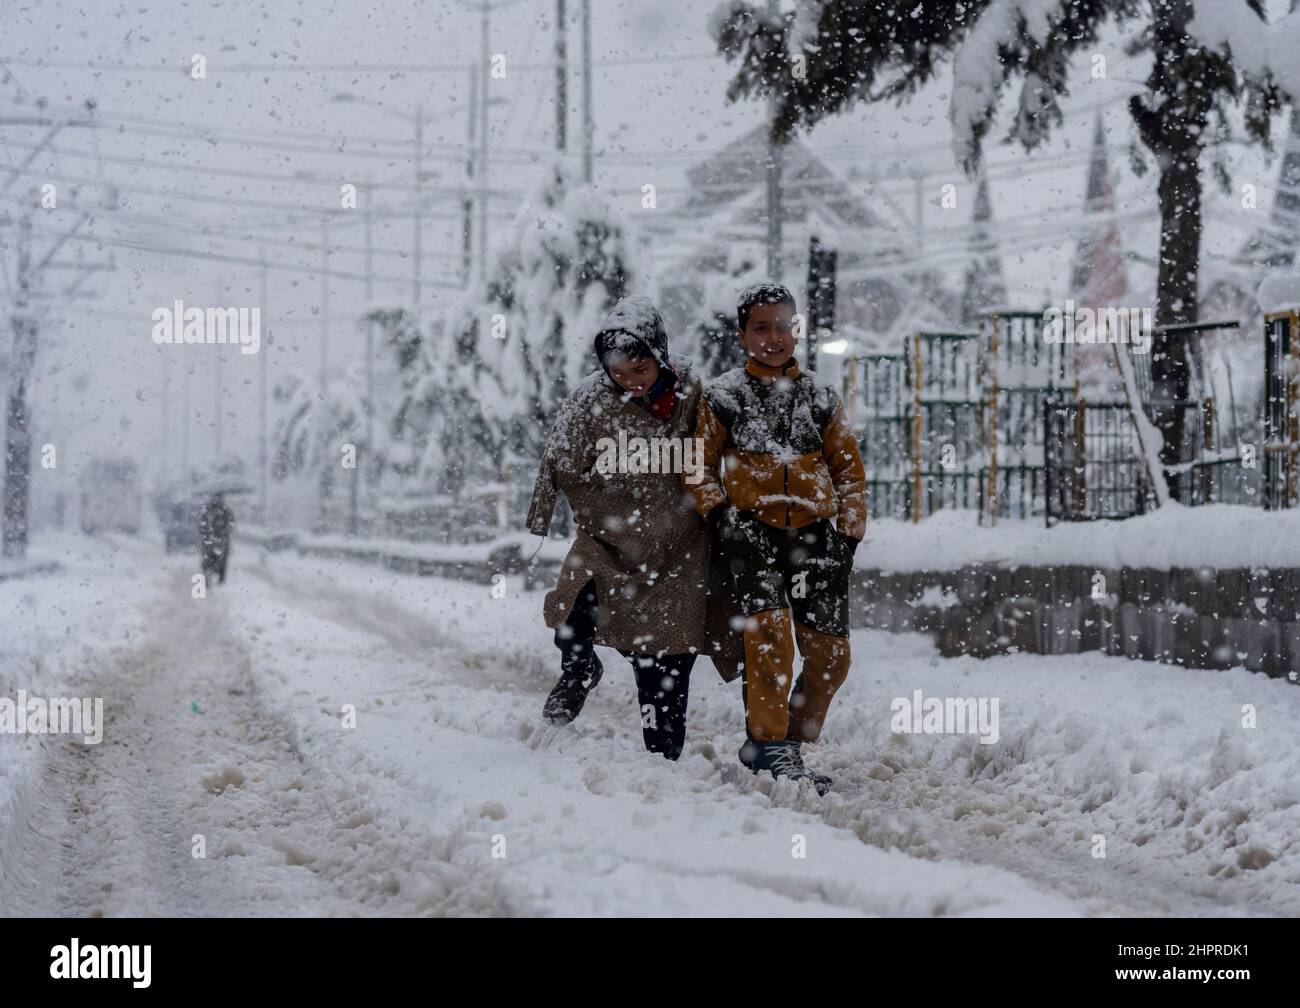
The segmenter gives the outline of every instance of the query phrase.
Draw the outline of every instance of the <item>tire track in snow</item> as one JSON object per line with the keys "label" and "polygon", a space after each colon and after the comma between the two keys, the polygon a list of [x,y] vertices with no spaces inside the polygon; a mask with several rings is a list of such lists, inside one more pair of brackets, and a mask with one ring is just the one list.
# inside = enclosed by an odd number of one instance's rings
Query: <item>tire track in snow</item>
{"label": "tire track in snow", "polygon": [[[146,581],[164,579],[163,591],[142,605],[144,630],[125,645],[94,651],[79,660],[82,695],[105,697],[105,738],[94,748],[52,737],[39,790],[45,807],[27,829],[16,858],[22,865],[57,865],[48,873],[37,870],[12,905],[17,912],[65,916],[176,915],[432,914],[450,908],[463,912],[509,912],[520,907],[481,885],[467,865],[451,864],[449,840],[404,824],[386,823],[354,781],[335,778],[303,757],[292,729],[261,704],[245,643],[231,633],[228,589],[217,588],[207,600],[191,600],[188,569],[169,562],[161,573],[157,552],[143,543],[116,544]],[[200,833],[207,843],[206,859],[191,857],[192,838]]]}

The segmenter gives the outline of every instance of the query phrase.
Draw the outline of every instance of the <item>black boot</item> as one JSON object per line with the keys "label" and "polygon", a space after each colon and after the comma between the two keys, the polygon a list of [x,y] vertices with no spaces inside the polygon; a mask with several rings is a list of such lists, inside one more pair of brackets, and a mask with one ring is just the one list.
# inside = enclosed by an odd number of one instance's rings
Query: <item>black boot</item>
{"label": "black boot", "polygon": [[566,662],[557,682],[546,699],[543,710],[543,717],[551,723],[561,725],[570,723],[580,714],[589,693],[599,682],[603,673],[603,667],[598,657],[593,653],[588,653],[586,661]]}
{"label": "black boot", "polygon": [[594,581],[589,581],[579,594],[567,619],[556,629],[554,641],[561,652],[562,673],[543,705],[543,718],[552,723],[561,725],[570,723],[578,716],[584,705],[588,694],[600,680],[603,670],[601,663],[594,650],[594,638],[597,622],[597,599]]}

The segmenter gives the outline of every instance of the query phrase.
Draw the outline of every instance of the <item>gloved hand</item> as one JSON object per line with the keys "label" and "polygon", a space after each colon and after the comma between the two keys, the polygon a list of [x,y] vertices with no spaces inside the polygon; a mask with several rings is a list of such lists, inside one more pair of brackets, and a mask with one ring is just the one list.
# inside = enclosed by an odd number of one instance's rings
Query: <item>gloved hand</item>
{"label": "gloved hand", "polygon": [[849,560],[852,560],[856,553],[856,550],[860,542],[857,538],[845,535],[836,529],[831,531],[835,537],[843,541],[843,548],[847,550]]}
{"label": "gloved hand", "polygon": [[714,507],[707,515],[707,521],[719,535],[725,535],[734,514],[734,508],[728,504],[721,504]]}

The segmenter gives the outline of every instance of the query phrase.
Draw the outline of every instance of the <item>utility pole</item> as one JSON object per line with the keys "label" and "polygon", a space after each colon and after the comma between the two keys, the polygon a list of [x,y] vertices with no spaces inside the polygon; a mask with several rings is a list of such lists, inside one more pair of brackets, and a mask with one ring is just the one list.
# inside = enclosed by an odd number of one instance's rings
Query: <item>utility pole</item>
{"label": "utility pole", "polygon": [[924,246],[923,192],[923,182],[925,175],[917,168],[912,172],[914,187],[914,210],[916,222],[916,245],[918,253]]}
{"label": "utility pole", "polygon": [[260,348],[259,375],[259,457],[260,491],[259,523],[266,525],[268,512],[268,426],[267,422],[268,404],[268,355],[270,343],[269,317],[267,300],[268,296],[266,249],[259,246],[259,294],[258,303],[262,317],[268,318],[266,336]]}
{"label": "utility pole", "polygon": [[[33,309],[32,302],[40,296],[39,282],[56,255],[91,216],[85,211],[34,264],[32,216],[37,202],[33,199],[23,208],[16,248],[15,274],[11,282],[5,277],[11,300],[10,324],[12,333],[12,350],[5,389],[4,478],[3,493],[0,499],[0,556],[19,559],[26,555],[31,478],[31,393],[41,319]],[[82,279],[61,295],[65,301],[91,272],[112,266],[92,265],[84,267]]]}
{"label": "utility pole", "polygon": [[[778,104],[774,95],[768,98],[768,122],[769,128],[766,170],[767,192],[767,269],[770,280],[780,281],[783,269],[782,256],[782,236],[783,212],[782,197],[783,151],[782,146],[774,142],[771,135],[771,130],[775,123]],[[769,0],[769,10],[775,17],[779,12],[776,0]]]}
{"label": "utility pole", "polygon": [[484,282],[487,278],[488,214],[488,138],[489,134],[488,97],[491,54],[489,50],[490,12],[491,8],[488,0],[484,0],[481,6],[480,99],[480,134],[478,182],[479,196],[479,240],[478,255],[479,277]]}
{"label": "utility pole", "polygon": [[161,459],[160,476],[164,484],[168,482],[167,477],[170,459],[169,414],[169,350],[164,346],[160,346],[160,427]]}
{"label": "utility pole", "polygon": [[423,102],[417,102],[415,109],[414,161],[415,171],[415,183],[413,227],[413,313],[418,330],[421,318],[422,236],[422,188]]}
{"label": "utility pole", "polygon": [[[219,348],[213,358],[213,405],[215,449],[215,458],[214,473],[220,465],[223,447],[222,429],[223,425],[223,350]],[[214,307],[221,308],[224,298],[224,283],[218,279],[217,286],[217,294]]]}
{"label": "utility pole", "polygon": [[31,312],[31,214],[29,210],[22,218],[18,239],[16,281],[14,285],[11,323],[13,334],[12,374],[7,391],[5,439],[5,469],[2,540],[0,544],[0,554],[7,558],[23,558],[26,552],[31,442],[28,385],[35,358],[37,338],[37,323]]}
{"label": "utility pole", "polygon": [[182,465],[182,479],[187,490],[192,487],[192,482],[190,464],[190,431],[192,410],[191,405],[191,380],[193,368],[193,355],[186,355],[186,365],[184,373],[183,390]]}
{"label": "utility pole", "polygon": [[[374,452],[374,417],[375,407],[374,368],[374,321],[372,316],[374,308],[373,289],[373,239],[372,230],[373,218],[371,202],[372,186],[368,178],[365,188],[365,271],[364,294],[366,305],[366,336],[365,349],[366,363],[365,367],[367,404],[366,409],[366,441],[365,450],[368,465]],[[373,466],[368,471],[373,478]]]}
{"label": "utility pole", "polygon": [[329,316],[330,312],[329,301],[329,257],[329,218],[324,218],[321,225],[322,237],[322,258],[320,299],[321,303],[320,322],[321,355],[320,364],[320,395],[324,397],[328,378]]}
{"label": "utility pole", "polygon": [[567,144],[566,130],[568,113],[567,100],[567,64],[566,37],[567,33],[565,0],[556,0],[555,48],[556,60],[556,110],[555,143],[557,152],[565,152]]}
{"label": "utility pole", "polygon": [[593,144],[594,132],[591,44],[591,7],[590,0],[581,0],[582,37],[583,127],[583,157],[584,181],[590,185],[593,181]]}
{"label": "utility pole", "polygon": [[468,287],[471,281],[473,265],[473,216],[474,198],[473,187],[475,178],[476,144],[476,129],[478,110],[479,69],[477,63],[469,67],[470,79],[470,104],[468,112],[468,133],[466,175],[466,186],[462,201],[463,229],[463,284]]}

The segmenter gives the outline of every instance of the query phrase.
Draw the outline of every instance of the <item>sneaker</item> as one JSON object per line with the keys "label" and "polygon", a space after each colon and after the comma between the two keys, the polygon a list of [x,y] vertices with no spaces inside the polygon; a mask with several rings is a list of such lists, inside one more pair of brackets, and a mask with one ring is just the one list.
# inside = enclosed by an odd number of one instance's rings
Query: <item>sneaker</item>
{"label": "sneaker", "polygon": [[797,781],[804,780],[817,784],[814,775],[803,766],[797,747],[787,742],[758,742],[751,740],[742,745],[739,755],[740,762],[756,774],[765,771],[771,772],[773,778],[784,777]]}
{"label": "sneaker", "polygon": [[590,663],[572,666],[563,670],[557,682],[546,699],[543,710],[543,718],[553,724],[569,724],[580,714],[589,693],[599,682],[603,673],[603,667],[598,657],[592,655]]}
{"label": "sneaker", "polygon": [[810,774],[819,795],[824,795],[830,790],[833,780],[830,776],[810,770],[805,765],[802,758],[801,743],[797,742],[787,741],[787,743],[793,750],[795,762]]}

